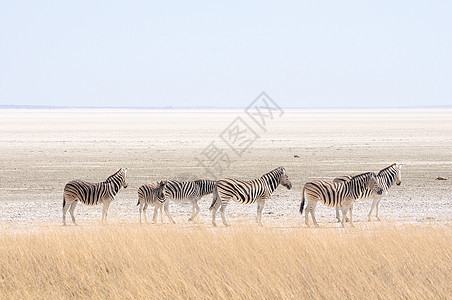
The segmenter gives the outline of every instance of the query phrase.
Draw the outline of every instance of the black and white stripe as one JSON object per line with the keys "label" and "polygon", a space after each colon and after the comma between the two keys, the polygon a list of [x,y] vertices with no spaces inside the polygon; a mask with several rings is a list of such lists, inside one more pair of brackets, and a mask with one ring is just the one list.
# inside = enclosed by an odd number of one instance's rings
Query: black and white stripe
{"label": "black and white stripe", "polygon": [[[153,222],[156,223],[157,221],[157,216],[159,207],[162,215],[162,208],[165,201],[165,190],[167,182],[162,181],[156,185],[148,184],[142,185],[138,190],[138,200],[137,207],[139,204],[140,222],[141,224],[142,220],[142,212],[144,216],[145,222],[148,222],[146,212],[148,205],[154,206],[154,211]],[[162,216],[162,224],[163,222],[163,214]]]}
{"label": "black and white stripe", "polygon": [[199,193],[199,197],[202,198],[202,197],[213,193],[213,192],[216,182],[217,181],[202,179],[199,180],[195,180],[194,182],[198,187]]}
{"label": "black and white stripe", "polygon": [[192,208],[193,206],[191,217],[187,220],[192,221],[196,218],[199,213],[200,209],[198,203],[199,200],[204,196],[212,193],[215,186],[216,181],[210,180],[201,179],[199,180],[191,181],[187,181],[181,182],[172,180],[167,182],[165,193],[165,199],[164,208],[167,215],[171,222],[175,223],[169,214],[168,210],[169,200],[180,203],[183,202],[188,201],[192,202]]}
{"label": "black and white stripe", "polygon": [[290,189],[292,185],[283,167],[279,167],[261,177],[250,181],[246,181],[229,178],[219,180],[216,185],[213,195],[213,201],[210,207],[212,214],[212,223],[215,227],[216,225],[215,219],[217,210],[221,207],[220,211],[223,222],[227,227],[229,225],[226,221],[224,212],[229,200],[234,199],[237,203],[249,204],[257,202],[257,221],[259,225],[262,225],[262,213],[266,200],[269,199],[272,193],[278,186],[280,184]]}
{"label": "black and white stripe", "polygon": [[332,182],[321,180],[315,180],[306,183],[303,189],[302,196],[302,201],[300,207],[300,213],[302,214],[304,209],[305,199],[307,199],[305,218],[305,222],[309,227],[308,218],[310,212],[315,225],[318,226],[315,216],[315,208],[318,200],[328,206],[335,207],[340,206],[342,207],[343,217],[341,221],[343,227],[348,210],[350,210],[350,222],[353,227],[353,204],[355,200],[363,196],[364,192],[368,189],[373,191],[378,194],[382,194],[382,189],[377,182],[375,173],[371,172],[364,173],[354,176],[349,181]]}
{"label": "black and white stripe", "polygon": [[74,210],[78,201],[79,201],[87,205],[95,205],[103,203],[102,221],[106,223],[109,205],[114,199],[121,187],[127,188],[126,177],[127,169],[123,169],[121,168],[103,182],[97,183],[92,183],[80,180],[70,181],[65,185],[63,199],[63,222],[66,226],[66,213],[69,208],[73,223],[75,224]]}
{"label": "black and white stripe", "polygon": [[[383,193],[380,195],[376,193],[370,189],[365,190],[359,200],[369,200],[373,199],[372,203],[371,208],[368,215],[368,219],[370,222],[371,218],[372,211],[376,208],[376,216],[377,220],[380,220],[379,215],[379,204],[382,198],[387,195],[390,188],[395,184],[400,185],[401,183],[401,173],[402,165],[395,163],[391,165],[379,171],[379,172],[376,176],[376,180],[381,188],[383,189]],[[334,182],[345,182],[351,179],[353,177],[350,175],[344,175],[334,179]],[[339,213],[340,207],[336,207],[336,217],[340,222],[340,217]]]}

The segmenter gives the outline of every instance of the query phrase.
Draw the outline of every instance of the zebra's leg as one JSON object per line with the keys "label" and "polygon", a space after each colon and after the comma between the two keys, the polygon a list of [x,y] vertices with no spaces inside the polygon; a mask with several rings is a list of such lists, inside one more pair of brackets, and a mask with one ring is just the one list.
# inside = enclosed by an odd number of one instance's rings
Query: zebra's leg
{"label": "zebra's leg", "polygon": [[317,227],[319,227],[319,225],[316,220],[315,214],[315,210],[317,202],[318,201],[312,201],[312,203],[310,203],[310,211],[314,225]]}
{"label": "zebra's leg", "polygon": [[195,210],[196,208],[195,214],[193,218],[194,221],[196,219],[194,218],[199,218],[200,209],[198,203],[199,199],[196,199],[195,202]]}
{"label": "zebra's leg", "polygon": [[338,222],[342,222],[341,221],[339,210],[340,212],[340,206],[336,206],[336,218]]}
{"label": "zebra's leg", "polygon": [[212,224],[215,228],[217,226],[216,223],[215,218],[216,220],[216,214],[218,210],[221,205],[221,199],[217,199],[215,203],[214,204],[211,209],[212,213]]}
{"label": "zebra's leg", "polygon": [[198,215],[200,211],[200,209],[198,203],[199,199],[195,198],[193,201],[193,212],[192,217],[188,220],[190,221],[194,221],[195,219]]}
{"label": "zebra's leg", "polygon": [[349,211],[350,205],[349,203],[344,203],[341,207],[342,213],[342,217],[341,224],[343,228],[345,228],[345,224],[348,211]]}
{"label": "zebra's leg", "polygon": [[371,221],[371,215],[377,203],[377,198],[374,198],[372,202],[371,208],[368,215],[368,221]]}
{"label": "zebra's leg", "polygon": [[311,201],[306,196],[307,205],[306,203],[305,214],[305,223],[307,227],[310,227],[309,222],[309,216],[311,209]]}
{"label": "zebra's leg", "polygon": [[195,210],[196,212],[195,205],[195,199],[191,199],[192,205],[192,213],[189,219],[188,220],[189,222],[194,220]]}
{"label": "zebra's leg", "polygon": [[140,205],[139,208],[140,221],[140,225],[142,222],[142,215],[143,207],[143,203],[138,204]]}
{"label": "zebra's leg", "polygon": [[160,211],[161,221],[162,225],[163,223],[163,204],[160,203],[158,207]]}
{"label": "zebra's leg", "polygon": [[350,212],[350,226],[353,227],[354,227],[353,220],[353,210],[354,204],[353,202],[350,206],[349,210]]}
{"label": "zebra's leg", "polygon": [[154,211],[152,220],[155,225],[158,221],[158,212],[160,205],[158,203],[154,203]]}
{"label": "zebra's leg", "polygon": [[[341,211],[341,206],[336,206],[336,217],[338,220],[338,222],[341,222],[342,218],[341,219],[339,211]],[[349,222],[349,218],[347,216],[346,218],[346,222]]]}
{"label": "zebra's leg", "polygon": [[62,210],[63,214],[63,225],[67,225],[66,222],[66,215],[67,211],[69,208],[71,204],[72,203],[67,202],[69,201],[64,200],[64,205]]}
{"label": "zebra's leg", "polygon": [[221,205],[220,212],[222,219],[223,223],[225,226],[229,226],[229,225],[226,220],[225,215],[225,210],[228,202],[223,203],[223,201],[221,201]]}
{"label": "zebra's leg", "polygon": [[165,201],[164,205],[164,209],[167,216],[171,223],[175,224],[175,221],[174,221],[169,213],[169,201]]}
{"label": "zebra's leg", "polygon": [[102,222],[106,224],[107,223],[107,219],[108,209],[110,205],[111,201],[112,200],[108,200],[103,203],[102,221]]}
{"label": "zebra's leg", "polygon": [[259,226],[263,226],[262,221],[262,214],[265,203],[265,200],[258,200],[257,205],[257,217],[256,219]]}
{"label": "zebra's leg", "polygon": [[379,216],[379,204],[381,200],[381,198],[379,197],[375,200],[377,200],[376,207],[376,218],[378,221],[382,221],[381,220]]}
{"label": "zebra's leg", "polygon": [[70,208],[69,210],[71,215],[72,221],[73,223],[77,225],[75,220],[74,211],[78,201],[75,201],[71,203]]}
{"label": "zebra's leg", "polygon": [[[148,203],[144,203],[143,211],[143,215],[145,220],[145,223],[148,223],[147,217],[147,213]],[[141,222],[141,214],[140,216],[140,224]]]}

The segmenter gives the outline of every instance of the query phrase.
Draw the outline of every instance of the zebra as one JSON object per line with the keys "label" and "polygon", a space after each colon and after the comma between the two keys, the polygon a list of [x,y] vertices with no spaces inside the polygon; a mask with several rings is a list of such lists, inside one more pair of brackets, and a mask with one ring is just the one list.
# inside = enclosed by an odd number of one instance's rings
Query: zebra
{"label": "zebra", "polygon": [[138,190],[138,198],[137,207],[139,204],[140,222],[142,224],[142,212],[146,223],[148,222],[146,212],[148,205],[154,206],[154,211],[153,222],[156,223],[157,221],[158,210],[160,207],[161,216],[163,224],[162,206],[165,201],[165,190],[167,182],[165,181],[161,181],[157,185],[147,184],[141,186]]}
{"label": "zebra", "polygon": [[[373,199],[372,203],[371,208],[368,215],[368,220],[371,221],[371,216],[372,212],[376,207],[376,218],[379,222],[381,220],[378,215],[379,211],[379,204],[382,198],[388,194],[389,188],[395,184],[400,185],[401,183],[401,170],[403,165],[395,163],[387,167],[379,171],[380,172],[376,175],[376,179],[379,183],[379,184],[383,189],[383,194],[379,195],[371,190],[366,190],[363,194],[359,199],[364,200],[368,200]],[[334,182],[344,182],[349,180],[353,177],[349,175],[344,175],[334,179]],[[336,207],[336,218],[340,221],[339,211],[339,207]]]}
{"label": "zebra", "polygon": [[169,204],[169,198],[176,202],[182,202],[188,200],[192,202],[192,212],[191,216],[187,221],[194,221],[196,216],[199,214],[200,209],[198,205],[198,201],[204,196],[212,193],[214,189],[216,181],[203,179],[192,181],[187,181],[181,182],[172,180],[167,182],[165,193],[165,197],[164,208],[167,215],[171,222],[175,223],[171,217],[168,210]]}
{"label": "zebra", "polygon": [[234,199],[237,203],[249,204],[257,202],[257,215],[256,220],[259,226],[262,226],[262,213],[266,200],[270,198],[272,193],[278,186],[280,184],[290,190],[292,188],[292,184],[286,174],[286,170],[282,167],[279,167],[265,174],[259,178],[250,181],[246,181],[229,178],[219,180],[216,184],[213,194],[213,200],[210,209],[212,212],[212,225],[216,226],[215,218],[217,210],[221,207],[220,209],[222,220],[225,226],[229,226],[225,218],[225,209],[230,199]]}
{"label": "zebra", "polygon": [[127,169],[120,168],[120,169],[110,176],[103,182],[96,183],[92,183],[80,180],[69,181],[64,187],[63,202],[63,224],[66,225],[66,214],[68,209],[69,209],[73,223],[76,224],[74,215],[74,211],[78,201],[79,201],[87,205],[93,206],[98,204],[103,203],[102,222],[107,222],[107,214],[110,203],[114,200],[116,195],[121,187],[127,188],[127,184],[126,179]]}
{"label": "zebra", "polygon": [[336,207],[341,206],[342,207],[343,217],[341,221],[343,227],[345,227],[345,220],[348,210],[350,210],[350,223],[353,228],[353,205],[354,201],[362,196],[366,190],[371,190],[379,195],[381,195],[383,191],[376,179],[376,174],[372,172],[369,172],[353,176],[350,180],[341,182],[332,182],[321,180],[308,181],[303,188],[302,195],[302,199],[300,207],[300,214],[302,214],[304,209],[305,199],[307,198],[307,203],[305,217],[305,224],[309,227],[308,217],[310,212],[315,226],[318,226],[315,216],[315,209],[318,199],[328,206]]}

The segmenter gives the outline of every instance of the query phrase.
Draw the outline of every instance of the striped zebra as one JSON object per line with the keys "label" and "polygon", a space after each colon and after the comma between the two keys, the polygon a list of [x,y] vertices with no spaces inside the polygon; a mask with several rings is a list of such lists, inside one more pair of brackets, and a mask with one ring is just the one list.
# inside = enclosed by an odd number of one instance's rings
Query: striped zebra
{"label": "striped zebra", "polygon": [[283,167],[279,167],[256,179],[250,181],[246,181],[229,178],[219,180],[216,185],[213,195],[213,200],[210,209],[212,212],[212,222],[213,226],[216,226],[215,218],[218,207],[220,209],[222,220],[225,226],[229,226],[225,218],[225,209],[230,199],[234,199],[237,203],[249,204],[257,202],[257,223],[262,226],[262,213],[266,200],[270,198],[272,193],[280,184],[286,187],[290,190],[292,185]]}
{"label": "striped zebra", "polygon": [[139,204],[140,222],[142,224],[142,213],[144,216],[145,222],[148,223],[146,212],[148,205],[154,206],[154,211],[153,222],[156,223],[157,221],[158,209],[160,209],[162,221],[163,224],[162,206],[165,201],[165,190],[167,182],[160,181],[157,185],[147,184],[141,186],[138,190],[138,200],[137,207]]}
{"label": "striped zebra", "polygon": [[[362,200],[368,200],[373,199],[372,203],[371,208],[368,215],[368,219],[370,222],[371,218],[372,211],[376,208],[376,219],[380,221],[379,214],[379,204],[382,198],[388,194],[389,188],[395,184],[400,185],[401,183],[401,173],[402,165],[395,163],[391,165],[379,171],[379,172],[376,176],[376,180],[383,189],[382,195],[379,195],[371,190],[366,190],[363,194],[359,199]],[[344,175],[334,179],[334,182],[345,182],[351,179],[353,177],[349,175]],[[340,222],[340,215],[339,213],[340,207],[336,207],[336,217]]]}
{"label": "striped zebra", "polygon": [[70,181],[65,185],[63,199],[63,224],[66,225],[66,214],[68,209],[69,209],[73,223],[76,224],[74,215],[74,211],[78,201],[79,201],[87,205],[93,206],[98,204],[103,203],[102,222],[106,222],[109,205],[114,199],[121,187],[127,188],[126,177],[127,169],[120,169],[110,176],[103,182],[96,183],[92,183],[80,180]]}
{"label": "striped zebra", "polygon": [[315,208],[318,200],[322,201],[325,205],[333,207],[342,206],[343,217],[341,221],[343,228],[345,225],[345,220],[348,210],[350,210],[350,223],[353,227],[353,204],[356,199],[360,198],[367,189],[381,195],[383,191],[376,180],[376,175],[372,172],[369,172],[353,176],[350,180],[341,182],[332,182],[321,180],[316,180],[307,182],[304,187],[302,193],[302,201],[300,207],[300,212],[302,215],[304,209],[305,199],[307,199],[305,218],[305,222],[309,227],[308,217],[310,212],[315,226],[318,226],[315,216]]}
{"label": "striped zebra", "polygon": [[195,217],[199,214],[200,209],[198,205],[198,201],[204,196],[212,193],[215,186],[216,181],[201,179],[201,180],[178,182],[180,181],[167,181],[165,192],[165,199],[167,199],[164,204],[164,208],[167,215],[171,222],[175,223],[171,217],[168,211],[169,201],[170,199],[176,202],[183,202],[188,201],[192,202],[192,212],[191,216],[187,221],[194,221]]}

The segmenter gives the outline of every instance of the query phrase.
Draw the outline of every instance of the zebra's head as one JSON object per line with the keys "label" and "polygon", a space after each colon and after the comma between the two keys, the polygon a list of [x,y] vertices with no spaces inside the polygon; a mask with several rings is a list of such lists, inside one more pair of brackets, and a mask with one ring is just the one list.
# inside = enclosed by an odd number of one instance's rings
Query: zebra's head
{"label": "zebra's head", "polygon": [[113,175],[109,176],[105,182],[109,183],[113,183],[115,186],[116,193],[121,187],[127,188],[126,176],[128,168],[125,169],[121,168],[117,170]]}
{"label": "zebra's head", "polygon": [[160,181],[160,182],[158,186],[157,193],[157,197],[159,201],[163,203],[165,200],[165,191],[167,183],[167,181]]}
{"label": "zebra's head", "polygon": [[383,191],[383,189],[377,179],[375,173],[372,173],[372,174],[368,181],[367,182],[367,189],[372,190],[372,191],[377,193],[378,195],[382,195]]}
{"label": "zebra's head", "polygon": [[399,164],[395,163],[379,171],[378,176],[384,180],[386,181],[386,183],[387,187],[388,187],[392,186],[395,182],[398,186],[399,185],[401,184],[401,174],[402,164]]}
{"label": "zebra's head", "polygon": [[281,185],[286,187],[290,190],[292,188],[292,184],[289,179],[287,174],[286,173],[284,168],[283,173],[281,176],[280,183]]}

